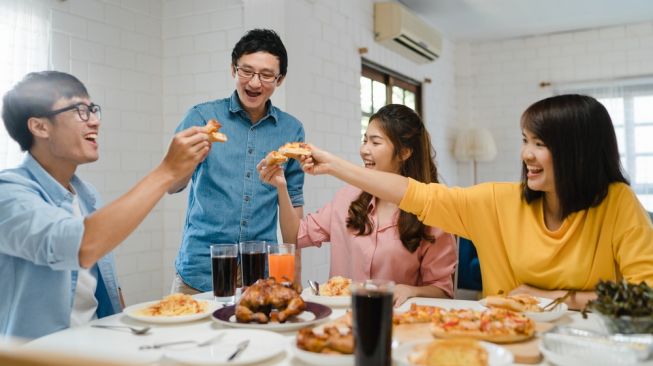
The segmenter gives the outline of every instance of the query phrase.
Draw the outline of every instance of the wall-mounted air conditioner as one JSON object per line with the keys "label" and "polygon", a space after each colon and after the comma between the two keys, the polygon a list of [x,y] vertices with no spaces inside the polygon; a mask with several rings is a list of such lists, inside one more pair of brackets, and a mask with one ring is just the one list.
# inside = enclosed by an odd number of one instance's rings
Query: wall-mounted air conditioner
{"label": "wall-mounted air conditioner", "polygon": [[375,40],[385,46],[418,63],[425,63],[433,61],[438,58],[441,52],[442,44],[442,39],[438,31],[432,28],[402,5],[396,2],[379,2],[374,4],[374,24]]}

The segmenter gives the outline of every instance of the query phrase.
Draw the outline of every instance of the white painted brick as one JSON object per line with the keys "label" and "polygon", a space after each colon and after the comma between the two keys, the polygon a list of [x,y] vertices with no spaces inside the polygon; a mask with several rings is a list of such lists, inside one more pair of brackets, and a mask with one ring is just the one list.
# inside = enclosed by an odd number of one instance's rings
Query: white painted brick
{"label": "white painted brick", "polygon": [[111,47],[105,47],[105,60],[107,65],[117,68],[124,69],[135,69],[135,52]]}
{"label": "white painted brick", "polygon": [[136,18],[135,14],[127,10],[115,5],[105,4],[105,19],[107,23],[116,26],[121,29],[126,30],[133,31],[135,28],[135,24]]}
{"label": "white painted brick", "polygon": [[135,92],[121,89],[109,89],[106,93],[106,107],[120,108],[120,110],[133,111],[136,109],[136,103]]}
{"label": "white painted brick", "polygon": [[105,86],[112,87],[120,87],[120,70],[115,68],[110,67],[93,63],[89,63],[88,67],[89,73],[89,83],[92,83]]}
{"label": "white painted brick", "polygon": [[615,39],[624,38],[626,34],[626,29],[622,26],[617,26],[619,27],[603,28],[599,31],[600,39]]}
{"label": "white painted brick", "polygon": [[626,34],[629,36],[640,36],[649,35],[653,34],[653,23],[647,22],[645,23],[641,23],[629,25],[626,26]]}
{"label": "white painted brick", "polygon": [[136,98],[137,106],[136,104],[137,109],[136,110],[140,112],[148,113],[152,114],[156,113],[160,113],[161,109],[161,96],[158,94],[149,94],[137,93]]}
{"label": "white painted brick", "polygon": [[205,54],[195,54],[191,55],[180,56],[178,60],[179,68],[182,73],[205,73],[211,70],[210,60],[210,56]]}
{"label": "white painted brick", "polygon": [[[81,17],[86,18],[97,21],[103,21],[105,12],[103,3],[99,1],[91,0],[69,0],[70,4],[70,13]],[[89,28],[91,25],[89,23]]]}
{"label": "white painted brick", "polygon": [[70,55],[70,38],[68,35],[58,32],[53,32],[52,39],[52,53],[51,57],[54,69],[65,72],[71,72]]}
{"label": "white painted brick", "polygon": [[136,13],[139,13],[139,17],[142,15],[151,15],[150,8],[150,0],[122,0],[121,4],[123,8],[124,8]]}
{"label": "white painted brick", "polygon": [[74,59],[98,63],[104,63],[105,59],[104,47],[101,45],[94,42],[90,42],[82,39],[76,38],[71,38],[70,47],[70,57]]}
{"label": "white painted brick", "polygon": [[204,33],[211,30],[210,18],[209,14],[198,14],[194,15],[191,15],[179,18],[179,30],[178,28],[179,35],[192,35],[200,33]]}
{"label": "white painted brick", "polygon": [[151,48],[150,44],[154,42],[160,42],[145,35],[136,34],[132,33],[134,32],[122,30],[121,33],[121,41],[122,47],[133,51],[140,52],[149,52],[150,48]]}
{"label": "white painted brick", "polygon": [[209,21],[212,27],[211,30],[217,30],[219,31],[240,28],[242,27],[243,19],[243,15],[242,8],[238,7],[233,7],[231,8],[225,8],[218,12],[212,12],[210,15],[210,19]]}
{"label": "white painted brick", "polygon": [[231,46],[226,43],[227,34],[223,31],[213,31],[209,33],[199,34],[194,37],[195,52],[205,52],[222,51],[219,53],[224,54],[224,50],[225,51],[229,50]]}
{"label": "white painted brick", "polygon": [[136,70],[145,73],[158,75],[162,75],[162,59],[159,57],[155,57],[150,55],[140,54],[136,54]]}
{"label": "white painted brick", "polygon": [[58,11],[54,10],[52,13],[52,18],[53,30],[57,31],[73,36],[82,38],[86,38],[87,26],[87,21],[83,18]]}
{"label": "white painted brick", "polygon": [[116,47],[120,47],[121,44],[120,39],[120,31],[118,27],[113,26],[98,22],[93,22],[89,24],[88,31],[88,40],[94,42],[98,44]]}
{"label": "white painted brick", "polygon": [[166,40],[163,48],[164,52],[163,53],[164,57],[186,55],[194,53],[194,45],[192,37],[179,37],[175,38]]}
{"label": "white painted brick", "polygon": [[140,16],[135,23],[135,32],[143,34],[151,37],[158,38],[162,38],[162,26],[160,18],[152,16]]}
{"label": "white painted brick", "polygon": [[177,17],[191,14],[193,10],[192,5],[188,0],[164,0],[163,7],[163,17],[164,19]]}

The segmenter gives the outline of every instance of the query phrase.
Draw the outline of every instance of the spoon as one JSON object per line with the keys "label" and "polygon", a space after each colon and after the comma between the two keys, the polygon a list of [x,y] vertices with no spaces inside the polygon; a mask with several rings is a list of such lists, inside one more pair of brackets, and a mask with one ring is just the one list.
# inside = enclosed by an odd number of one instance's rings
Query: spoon
{"label": "spoon", "polygon": [[311,288],[314,295],[319,295],[319,284],[317,281],[307,280],[308,283],[310,288]]}
{"label": "spoon", "polygon": [[138,335],[142,335],[148,333],[151,328],[151,327],[147,326],[142,328],[136,328],[127,326],[111,325],[92,325],[90,326],[98,328],[115,329],[129,329],[133,334]]}

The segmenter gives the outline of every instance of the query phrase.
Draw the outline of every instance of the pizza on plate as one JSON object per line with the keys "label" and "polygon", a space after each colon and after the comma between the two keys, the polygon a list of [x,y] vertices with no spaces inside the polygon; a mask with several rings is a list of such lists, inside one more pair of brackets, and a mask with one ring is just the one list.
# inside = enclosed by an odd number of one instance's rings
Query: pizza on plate
{"label": "pizza on plate", "polygon": [[412,302],[410,309],[406,312],[393,315],[393,324],[397,325],[404,324],[427,323],[439,319],[446,310],[442,308],[434,306],[420,305]]}
{"label": "pizza on plate", "polygon": [[434,319],[431,325],[431,331],[433,335],[439,338],[459,338],[464,337],[484,340],[495,343],[510,343],[522,341],[532,338],[535,333],[535,322],[521,313],[499,308],[491,308],[484,311],[480,311],[468,309],[452,309],[441,313],[439,318]]}
{"label": "pizza on plate", "polygon": [[450,339],[436,340],[430,343],[418,345],[414,348],[408,356],[408,359],[411,365],[422,366],[438,366],[442,365],[453,366],[488,366],[488,351],[476,340],[464,338],[458,339]]}
{"label": "pizza on plate", "polygon": [[540,301],[534,296],[526,294],[519,294],[515,295],[511,295],[507,296],[501,295],[489,296],[485,298],[485,306],[492,308],[502,308],[519,312],[541,312]]}
{"label": "pizza on plate", "polygon": [[219,130],[222,126],[218,121],[214,119],[210,119],[204,128],[204,130],[209,136],[209,142],[226,142],[228,139],[224,133],[220,133]]}

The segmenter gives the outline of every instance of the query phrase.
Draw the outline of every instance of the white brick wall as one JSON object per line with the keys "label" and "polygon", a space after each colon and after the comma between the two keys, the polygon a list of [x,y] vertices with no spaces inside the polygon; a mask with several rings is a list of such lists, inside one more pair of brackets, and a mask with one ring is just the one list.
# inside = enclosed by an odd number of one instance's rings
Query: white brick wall
{"label": "white brick wall", "polygon": [[[73,73],[86,84],[93,100],[103,107],[103,122],[100,132],[100,161],[79,168],[78,173],[98,188],[106,204],[125,192],[160,161],[163,153],[161,141],[164,132],[162,122],[161,9],[160,0],[116,1],[84,0],[52,1],[53,38],[52,61],[54,69]],[[160,205],[131,236],[116,251],[119,278],[128,304],[158,298],[163,291],[162,272],[162,221]]]}
{"label": "white brick wall", "polygon": [[[479,181],[518,180],[521,171],[519,153],[521,142],[521,132],[519,128],[519,116],[533,102],[552,95],[552,88],[539,88],[540,81],[562,83],[597,80],[653,74],[653,22],[636,24],[491,42],[457,45],[456,76],[458,112],[456,121],[461,125],[475,124],[486,126],[496,137],[499,154],[493,163],[479,163]],[[459,181],[465,185],[472,184],[469,164],[460,164]]]}

